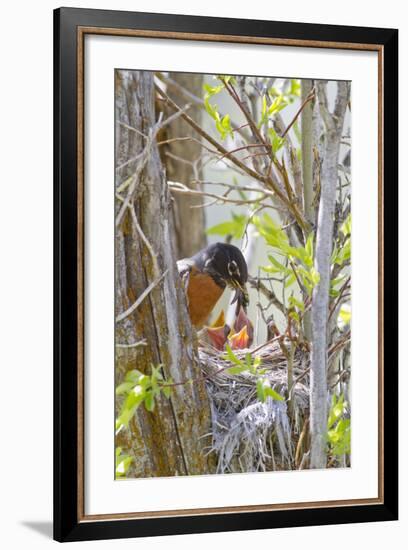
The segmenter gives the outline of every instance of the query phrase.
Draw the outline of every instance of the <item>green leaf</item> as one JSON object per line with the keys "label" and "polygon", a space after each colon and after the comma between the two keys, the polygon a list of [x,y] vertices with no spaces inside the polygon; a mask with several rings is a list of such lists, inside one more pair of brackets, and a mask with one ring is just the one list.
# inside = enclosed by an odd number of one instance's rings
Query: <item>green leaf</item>
{"label": "green leaf", "polygon": [[204,84],[203,87],[206,92],[206,95],[208,95],[208,97],[212,97],[212,96],[217,94],[223,90],[225,85],[221,84],[217,86],[211,86],[208,84]]}
{"label": "green leaf", "polygon": [[337,399],[335,394],[333,394],[331,408],[329,413],[328,424],[328,428],[332,428],[335,423],[339,420],[343,413],[345,409],[344,396],[343,394],[340,395],[338,399]]}
{"label": "green leaf", "polygon": [[132,388],[134,387],[134,383],[130,382],[123,382],[123,383],[116,387],[116,395],[120,395],[129,393]]}
{"label": "green leaf", "polygon": [[222,81],[228,84],[228,83],[232,84],[236,84],[236,79],[234,76],[230,75],[217,75],[217,78]]}
{"label": "green leaf", "polygon": [[207,112],[210,116],[212,118],[215,120],[217,120],[217,114],[218,114],[216,104],[214,107],[209,101],[209,100],[208,96],[205,96],[204,101],[204,105]]}
{"label": "green leaf", "polygon": [[276,269],[280,271],[286,273],[291,271],[282,264],[283,263],[278,262],[274,256],[270,255],[268,255],[268,258],[270,262],[274,265]]}
{"label": "green leaf", "polygon": [[268,131],[269,136],[271,143],[273,153],[277,153],[282,147],[285,141],[285,138],[281,138],[276,132],[273,128],[269,128]]}
{"label": "green leaf", "polygon": [[342,304],[342,305],[339,312],[339,320],[341,320],[344,325],[346,325],[350,324],[351,320],[351,309],[349,304]]}
{"label": "green leaf", "polygon": [[219,235],[223,236],[228,235],[232,235],[233,238],[239,239],[243,236],[247,222],[247,216],[244,214],[238,214],[232,213],[232,220],[218,224],[206,230],[206,235]]}
{"label": "green leaf", "polygon": [[124,408],[129,409],[136,407],[138,407],[143,400],[145,396],[145,390],[142,386],[138,385],[136,385],[129,393],[126,399],[124,404]]}
{"label": "green leaf", "polygon": [[258,125],[258,129],[259,128],[267,121],[267,102],[265,94],[262,98],[262,102],[261,119]]}
{"label": "green leaf", "polygon": [[284,401],[284,397],[283,397],[271,387],[270,382],[267,378],[260,377],[257,381],[257,397],[261,402],[265,402],[266,397],[270,397],[275,400],[280,401]]}
{"label": "green leaf", "polygon": [[154,376],[157,380],[162,381],[163,381],[162,369],[162,365],[159,365],[155,367],[154,365],[151,365],[152,373],[152,377]]}
{"label": "green leaf", "polygon": [[346,261],[350,259],[351,257],[351,241],[352,240],[348,239],[345,244],[343,250],[343,260]]}
{"label": "green leaf", "polygon": [[342,283],[343,283],[346,278],[346,275],[342,275],[336,278],[331,280],[331,287],[333,288]]}
{"label": "green leaf", "polygon": [[303,312],[304,312],[305,308],[304,302],[301,300],[299,300],[293,296],[290,296],[289,299],[289,305],[293,307],[296,307]]}
{"label": "green leaf", "polygon": [[133,460],[133,457],[128,455],[124,455],[118,456],[117,454],[115,473],[116,473],[116,477],[122,477],[126,476],[126,474]]}
{"label": "green leaf", "polygon": [[232,363],[239,366],[244,366],[246,370],[247,367],[244,364],[234,353],[231,348],[229,344],[226,344],[226,352],[225,359],[229,360]]}
{"label": "green leaf", "polygon": [[259,233],[264,239],[266,243],[275,248],[279,253],[283,255],[287,255],[289,249],[288,238],[285,232],[282,228],[275,224],[268,214],[264,214],[261,218],[255,215],[252,220],[253,223],[256,227]]}
{"label": "green leaf", "polygon": [[242,373],[243,372],[248,371],[248,367],[246,365],[243,365],[239,366],[231,367],[227,369],[227,373],[231,374],[232,375],[237,375]]}
{"label": "green leaf", "polygon": [[123,408],[120,415],[119,416],[116,420],[115,426],[117,431],[123,428],[124,427],[128,427],[128,425],[135,413],[138,405],[131,408]]}
{"label": "green leaf", "polygon": [[312,233],[310,233],[307,238],[305,246],[305,250],[309,258],[312,260],[312,265],[313,263],[313,248],[314,234]]}
{"label": "green leaf", "polygon": [[144,400],[145,408],[150,412],[152,412],[153,411],[155,407],[155,403],[154,396],[153,392],[147,392]]}
{"label": "green leaf", "polygon": [[127,372],[125,377],[125,381],[128,382],[132,382],[135,386],[135,384],[139,383],[139,378],[144,375],[142,372],[136,369],[134,369],[132,370]]}
{"label": "green leaf", "polygon": [[[351,255],[351,243],[350,238],[347,238],[347,239],[341,248],[335,248],[336,252],[336,256],[335,254],[332,264],[333,263],[340,265],[340,266],[350,259]],[[332,257],[333,259],[333,254]]]}
{"label": "green leaf", "polygon": [[266,387],[265,390],[266,395],[270,397],[275,400],[280,401],[284,401],[284,397],[280,395],[280,394],[270,387]]}
{"label": "green leaf", "polygon": [[296,321],[297,321],[298,324],[300,324],[300,319],[299,314],[295,311],[291,311],[289,314],[290,317]]}
{"label": "green leaf", "polygon": [[227,221],[229,222],[224,222],[211,227],[206,230],[207,235],[219,235],[223,236],[226,235],[231,234],[236,231],[235,230],[235,224],[231,221]]}
{"label": "green leaf", "polygon": [[281,270],[273,267],[271,266],[260,266],[261,270],[265,271],[267,273],[274,274],[281,273]]}
{"label": "green leaf", "polygon": [[216,117],[216,127],[222,139],[223,141],[229,134],[232,138],[233,134],[230,122],[230,117],[227,113],[221,120],[219,117]]}
{"label": "green leaf", "polygon": [[296,280],[296,276],[293,274],[289,276],[285,282],[284,286],[287,288],[291,286]]}
{"label": "green leaf", "polygon": [[334,428],[328,430],[327,438],[330,446],[331,446],[331,454],[339,456],[345,454],[349,454],[351,446],[351,428],[349,419],[340,419]]}
{"label": "green leaf", "polygon": [[351,214],[349,214],[343,224],[341,225],[340,230],[343,233],[344,237],[347,237],[351,235]]}
{"label": "green leaf", "polygon": [[268,115],[271,116],[276,113],[280,111],[286,107],[288,103],[284,97],[283,95],[278,95],[280,96],[276,97],[268,109]]}
{"label": "green leaf", "polygon": [[213,87],[207,84],[204,84],[204,88],[206,92],[204,99],[204,105],[205,109],[209,115],[215,122],[216,128],[220,135],[223,141],[229,134],[232,138],[233,134],[230,119],[230,115],[228,114],[221,118],[220,114],[218,113],[218,109],[217,105],[209,103],[210,98],[220,92],[224,89],[224,84],[219,85]]}
{"label": "green leaf", "polygon": [[257,396],[260,402],[265,402],[266,397],[265,392],[263,381],[261,378],[258,378],[256,386],[257,392]]}
{"label": "green leaf", "polygon": [[314,286],[318,284],[320,280],[320,275],[318,271],[313,267],[309,270],[310,278],[310,279]]}
{"label": "green leaf", "polygon": [[289,92],[289,94],[293,96],[300,97],[301,93],[301,86],[300,79],[291,79],[291,86]]}
{"label": "green leaf", "polygon": [[228,114],[226,114],[223,118],[221,123],[223,128],[226,133],[226,134],[230,134],[232,137],[232,130],[231,126],[230,115]]}
{"label": "green leaf", "polygon": [[331,257],[331,264],[335,264],[337,259],[338,253],[339,251],[337,245],[335,244],[333,248],[333,249]]}

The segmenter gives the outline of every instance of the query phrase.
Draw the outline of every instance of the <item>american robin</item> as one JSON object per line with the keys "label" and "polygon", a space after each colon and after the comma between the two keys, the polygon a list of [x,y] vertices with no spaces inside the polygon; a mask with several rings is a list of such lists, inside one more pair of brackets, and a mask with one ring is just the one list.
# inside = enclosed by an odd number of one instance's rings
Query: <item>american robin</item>
{"label": "american robin", "polygon": [[222,243],[216,243],[206,247],[190,258],[181,259],[177,263],[179,272],[183,282],[186,293],[191,321],[196,328],[200,328],[204,323],[227,287],[235,290],[235,294],[231,303],[237,303],[237,314],[242,306],[245,311],[249,301],[246,286],[248,275],[247,265],[244,256],[238,248],[230,244]]}

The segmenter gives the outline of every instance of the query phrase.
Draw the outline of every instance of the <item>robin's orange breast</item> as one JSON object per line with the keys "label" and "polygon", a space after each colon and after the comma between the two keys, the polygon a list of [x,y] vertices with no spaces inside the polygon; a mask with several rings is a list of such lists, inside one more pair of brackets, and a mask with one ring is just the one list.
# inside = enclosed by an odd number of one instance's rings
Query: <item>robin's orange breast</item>
{"label": "robin's orange breast", "polygon": [[205,322],[223,293],[224,289],[215,283],[212,277],[193,268],[190,274],[187,291],[190,318],[192,323],[196,327],[201,327]]}

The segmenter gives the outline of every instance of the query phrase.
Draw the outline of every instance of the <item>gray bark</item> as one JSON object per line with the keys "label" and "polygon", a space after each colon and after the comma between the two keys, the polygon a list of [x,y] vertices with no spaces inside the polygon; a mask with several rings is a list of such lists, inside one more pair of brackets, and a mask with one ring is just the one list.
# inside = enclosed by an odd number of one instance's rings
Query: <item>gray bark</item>
{"label": "gray bark", "polygon": [[319,207],[316,240],[315,269],[320,273],[320,281],[313,290],[312,311],[312,334],[310,412],[311,446],[310,468],[326,468],[327,406],[328,395],[327,384],[327,333],[330,280],[330,261],[332,250],[332,238],[337,179],[338,175],[337,168],[341,136],[348,97],[349,85],[345,82],[339,82],[334,112],[329,112],[326,93],[326,83],[318,82],[317,87],[317,93],[321,115],[325,128],[325,138],[321,178],[321,193]]}
{"label": "gray bark", "polygon": [[[309,101],[305,106],[302,112],[301,119],[302,140],[301,144],[302,152],[302,169],[303,191],[303,203],[305,216],[309,223],[314,224],[315,220],[315,210],[313,204],[314,197],[313,186],[313,104]],[[304,330],[307,341],[311,343],[312,335],[312,328],[311,311],[306,311],[304,318]],[[301,80],[301,102],[303,103],[311,92],[313,85],[312,80]]]}
{"label": "gray bark", "polygon": [[[303,188],[303,198],[305,215],[308,221],[313,224],[315,220],[313,202],[314,195],[313,190],[313,155],[312,151],[313,139],[313,106],[310,100],[305,106],[302,112],[301,119],[302,141],[301,145],[302,149],[302,166]],[[301,102],[303,103],[311,92],[313,85],[312,80],[301,80]]]}
{"label": "gray bark", "polygon": [[[146,162],[136,181],[129,208],[133,208],[139,226],[154,253],[153,257],[130,213],[126,212],[116,230],[115,273],[115,316],[127,310],[156,278],[167,270],[167,274],[142,302],[134,312],[116,324],[116,343],[131,344],[144,339],[147,345],[130,348],[116,347],[116,384],[121,383],[127,371],[135,368],[149,374],[152,365],[162,364],[165,378],[171,377],[177,383],[200,376],[192,328],[189,320],[184,293],[181,287],[172,246],[169,221],[170,199],[156,143],[154,139],[145,156]],[[160,396],[153,412],[146,411],[143,405],[139,407],[127,430],[121,430],[115,442],[134,458],[128,477],[166,476],[210,473],[210,466],[204,455],[204,434],[208,433],[210,425],[210,408],[204,382],[198,381],[193,384],[181,384],[174,387],[170,401]],[[153,73],[132,71],[116,71],[115,78],[116,108],[116,166],[120,167],[123,163],[145,151],[149,140],[142,136],[151,134],[155,121]],[[136,171],[137,161],[116,170],[116,190]],[[116,200],[116,216],[123,205],[122,200]],[[126,198],[130,187],[120,193]],[[120,120],[130,127],[120,125]],[[117,410],[121,398],[117,398]]]}

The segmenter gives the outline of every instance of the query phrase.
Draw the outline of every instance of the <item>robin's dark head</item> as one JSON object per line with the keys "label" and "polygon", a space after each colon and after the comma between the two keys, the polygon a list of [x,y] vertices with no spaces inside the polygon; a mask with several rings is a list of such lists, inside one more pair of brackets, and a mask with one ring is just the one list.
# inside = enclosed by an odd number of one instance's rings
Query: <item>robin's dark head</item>
{"label": "robin's dark head", "polygon": [[223,288],[227,286],[232,289],[237,290],[233,302],[238,301],[237,310],[241,304],[245,309],[248,304],[248,293],[246,287],[246,283],[248,279],[248,271],[245,259],[241,251],[234,245],[223,243],[215,243],[207,247],[199,252],[192,258],[197,268],[201,271],[209,274],[217,284]]}

